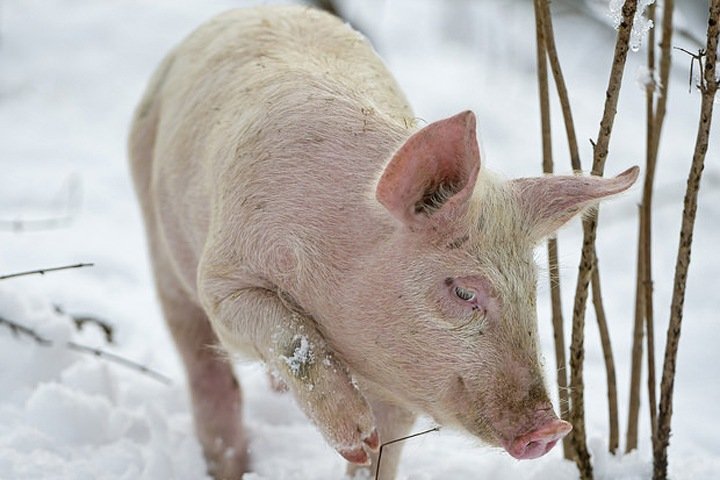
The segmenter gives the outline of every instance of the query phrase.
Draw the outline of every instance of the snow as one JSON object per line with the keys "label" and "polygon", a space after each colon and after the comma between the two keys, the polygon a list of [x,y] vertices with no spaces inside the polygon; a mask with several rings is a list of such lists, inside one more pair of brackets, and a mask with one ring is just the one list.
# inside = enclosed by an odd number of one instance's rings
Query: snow
{"label": "snow", "polygon": [[292,356],[288,357],[283,355],[279,356],[288,366],[293,374],[296,375],[300,374],[302,367],[313,362],[313,358],[311,345],[306,335],[295,335],[293,338],[293,344],[297,343],[297,346],[294,351]]}
{"label": "snow", "polygon": [[[125,140],[130,115],[153,68],[169,48],[206,18],[226,8],[259,2],[167,0],[4,0],[0,18],[0,220],[43,219],[72,214],[72,222],[44,229],[13,231],[11,223],[0,221],[0,274],[91,260],[96,267],[0,281],[0,316],[22,323],[56,342],[54,347],[41,347],[0,327],[0,479],[206,479],[201,450],[194,436],[182,367],[164,326],[153,290],[141,221],[125,164]],[[540,147],[532,10],[527,2],[500,0],[453,2],[453,9],[431,0],[348,0],[342,4],[352,21],[370,36],[402,86],[420,118],[430,121],[470,108],[477,113],[483,142],[483,164],[510,177],[540,173]],[[720,377],[714,367],[720,364],[717,283],[720,261],[716,253],[720,222],[720,130],[715,123],[701,190],[678,363],[672,437],[668,458],[673,479],[712,479],[720,469]],[[344,464],[294,404],[290,395],[273,392],[261,366],[239,363],[252,465],[244,480],[337,479],[343,476]],[[684,189],[697,126],[699,94],[687,94],[687,59],[674,51],[667,118],[660,150],[654,218],[654,255],[657,363],[661,363]],[[559,448],[539,460],[520,462],[463,434],[445,429],[407,441],[399,472],[402,480],[494,478],[499,479],[576,479],[575,465],[562,460]],[[634,285],[636,221],[638,187],[600,209],[599,255],[603,287],[617,364],[621,433],[626,423]],[[596,137],[612,52],[613,33],[598,24],[556,11],[556,34],[580,139]],[[616,457],[607,454],[607,411],[603,361],[592,313],[588,313],[586,348],[587,428],[598,479],[649,479],[651,464],[647,417],[640,419],[640,451]],[[627,74],[622,92],[606,172],[613,175],[644,159],[644,94]],[[581,234],[576,222],[559,234],[564,311],[569,319]],[[156,369],[174,379],[170,387],[142,374],[61,347],[69,340],[102,348]],[[539,295],[540,330],[550,386],[555,382],[546,276],[542,278]],[[77,332],[69,317],[55,312],[53,303],[73,314],[92,314],[113,323],[116,343],[107,344],[101,331],[91,324]],[[570,171],[557,103],[553,104],[555,162],[558,171]],[[646,62],[641,51],[628,56],[628,73]],[[581,154],[587,169],[590,143],[583,141]],[[420,419],[415,432],[433,426],[431,419]],[[545,263],[543,249],[538,249],[538,262]],[[705,26],[694,24],[701,37]]]}
{"label": "snow", "polygon": [[[630,47],[632,51],[637,52],[640,48],[642,41],[649,30],[654,26],[653,21],[649,19],[645,16],[645,12],[648,6],[656,2],[654,0],[638,0],[633,22],[633,25],[630,38]],[[615,28],[618,29],[623,19],[622,8],[626,0],[610,0],[609,4],[610,14]]]}

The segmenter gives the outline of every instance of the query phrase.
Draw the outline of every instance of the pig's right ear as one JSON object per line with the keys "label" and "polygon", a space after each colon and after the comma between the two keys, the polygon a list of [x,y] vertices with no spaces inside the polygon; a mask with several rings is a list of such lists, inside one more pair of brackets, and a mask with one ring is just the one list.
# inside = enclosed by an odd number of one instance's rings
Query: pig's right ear
{"label": "pig's right ear", "polygon": [[431,220],[440,220],[461,214],[467,207],[467,200],[472,194],[480,167],[480,157],[476,134],[475,116],[470,110],[452,117],[432,123],[411,136],[397,151],[383,172],[376,189],[376,198],[393,216],[411,228],[420,228]]}
{"label": "pig's right ear", "polygon": [[635,166],[612,178],[606,178],[594,176],[552,176],[514,179],[510,182],[524,216],[525,223],[528,227],[529,236],[533,241],[538,242],[551,235],[564,224],[572,218],[598,203],[602,199],[620,193],[631,187],[638,177],[639,169]]}

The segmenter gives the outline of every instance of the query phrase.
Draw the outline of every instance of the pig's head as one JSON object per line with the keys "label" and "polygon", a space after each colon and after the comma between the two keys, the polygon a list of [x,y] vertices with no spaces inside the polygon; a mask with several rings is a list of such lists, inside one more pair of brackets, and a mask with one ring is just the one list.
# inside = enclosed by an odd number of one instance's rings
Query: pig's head
{"label": "pig's head", "polygon": [[377,288],[369,288],[362,307],[366,319],[365,330],[352,339],[360,352],[373,352],[364,365],[353,365],[366,380],[410,407],[429,413],[442,423],[459,425],[492,445],[502,446],[515,458],[537,458],[551,449],[572,427],[555,415],[544,384],[537,339],[535,246],[570,219],[595,204],[599,199],[627,190],[638,177],[637,166],[612,179],[582,176],[563,176],[502,180],[481,169],[474,114],[466,112],[429,125],[411,136],[393,156],[377,183],[376,198],[394,220],[393,230],[365,271]]}

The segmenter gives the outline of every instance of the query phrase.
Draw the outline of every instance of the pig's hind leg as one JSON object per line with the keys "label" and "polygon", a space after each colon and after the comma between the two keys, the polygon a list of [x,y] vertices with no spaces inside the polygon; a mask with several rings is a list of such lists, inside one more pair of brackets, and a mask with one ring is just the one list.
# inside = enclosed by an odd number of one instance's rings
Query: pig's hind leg
{"label": "pig's hind leg", "polygon": [[246,440],[242,426],[241,393],[230,362],[220,350],[220,346],[204,311],[192,302],[182,291],[163,279],[163,273],[159,272],[158,288],[165,317],[171,333],[186,369],[193,409],[195,429],[207,460],[209,472],[217,479],[239,479],[246,470],[247,459]]}
{"label": "pig's hind leg", "polygon": [[166,321],[186,369],[194,413],[195,428],[206,457],[210,472],[218,479],[239,479],[245,471],[247,462],[246,443],[241,422],[241,405],[240,390],[230,363],[220,354],[218,341],[203,310],[192,301],[177,277],[161,237],[153,202],[150,195],[153,158],[159,113],[159,105],[155,97],[172,62],[172,57],[168,57],[156,75],[146,96],[136,113],[129,141],[129,147],[131,170],[145,221],[157,289]]}

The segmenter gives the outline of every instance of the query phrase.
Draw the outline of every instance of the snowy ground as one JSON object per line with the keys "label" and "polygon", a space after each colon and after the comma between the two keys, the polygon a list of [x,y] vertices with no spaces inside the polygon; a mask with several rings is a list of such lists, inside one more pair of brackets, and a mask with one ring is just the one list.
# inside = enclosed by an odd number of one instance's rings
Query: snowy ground
{"label": "snowy ground", "polygon": [[[3,0],[0,9],[0,274],[83,261],[96,262],[95,268],[0,281],[0,316],[28,325],[59,343],[69,340],[102,347],[152,367],[175,379],[170,388],[140,374],[62,349],[39,347],[0,328],[0,479],[204,479],[204,464],[194,436],[179,362],[161,320],[151,283],[142,227],[126,169],[124,144],[130,115],[150,73],[163,54],[186,33],[215,12],[251,1]],[[484,164],[509,176],[535,175],[540,168],[532,18],[529,3],[507,1],[347,0],[346,13],[372,38],[414,104],[418,116],[429,121],[469,108],[478,114],[484,149]],[[673,479],[711,479],[720,472],[720,376],[715,369],[720,362],[717,283],[720,261],[715,251],[720,230],[720,150],[712,143],[701,192],[678,368],[670,462]],[[343,477],[344,465],[288,398],[270,391],[261,367],[240,365],[254,470],[245,480],[334,479]],[[697,123],[698,94],[687,94],[687,58],[676,52],[667,122],[661,147],[654,229],[658,352],[664,342],[683,191]],[[459,433],[443,431],[406,442],[400,477],[409,480],[452,479],[576,479],[575,466],[561,459],[559,448],[537,461],[518,462]],[[635,218],[639,187],[602,209],[599,245],[604,291],[617,360],[622,432],[625,426],[633,306]],[[557,38],[571,93],[585,165],[590,164],[589,138],[596,136],[611,53],[612,32],[597,23],[562,15],[556,18]],[[647,420],[643,416],[640,452],[619,458],[608,457],[604,371],[592,314],[588,317],[587,396],[588,429],[598,478],[647,479],[651,468]],[[645,56],[631,53],[607,168],[608,175],[643,162],[644,98],[633,77]],[[568,318],[578,258],[579,228],[574,224],[560,234],[565,307]],[[78,333],[68,317],[54,313],[53,303],[72,313],[88,313],[111,321],[116,332],[116,345],[106,345],[100,332],[91,325]],[[68,227],[13,233],[4,220],[45,218],[62,214],[79,205]],[[554,370],[545,278],[540,297],[540,327],[551,384]],[[555,125],[557,169],[569,171],[560,124]],[[677,39],[677,46],[695,47]],[[431,423],[422,419],[417,430]]]}

